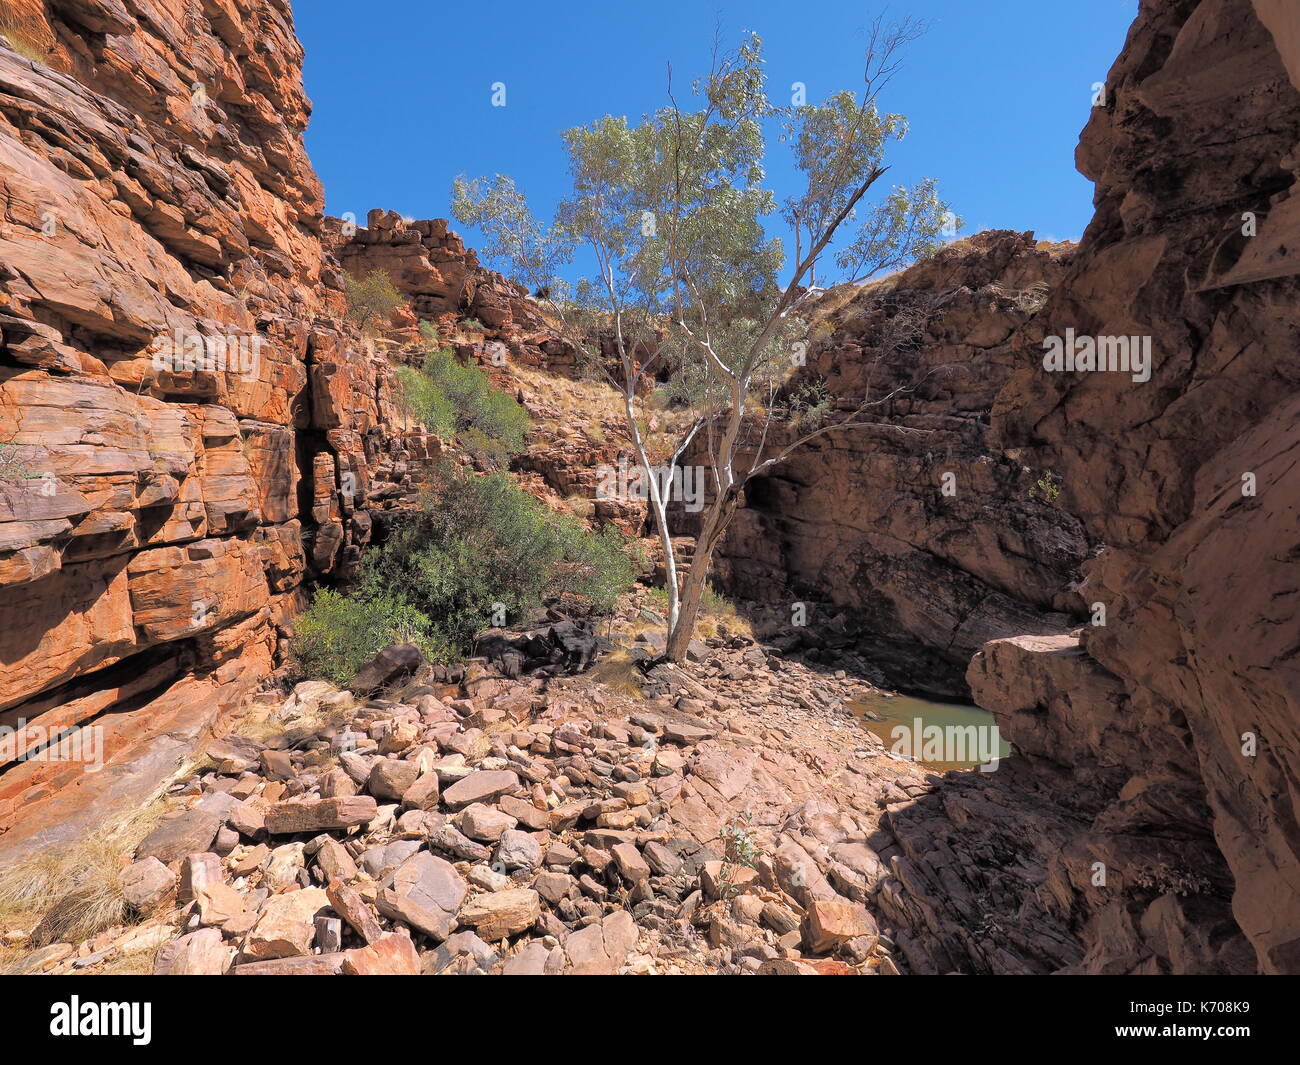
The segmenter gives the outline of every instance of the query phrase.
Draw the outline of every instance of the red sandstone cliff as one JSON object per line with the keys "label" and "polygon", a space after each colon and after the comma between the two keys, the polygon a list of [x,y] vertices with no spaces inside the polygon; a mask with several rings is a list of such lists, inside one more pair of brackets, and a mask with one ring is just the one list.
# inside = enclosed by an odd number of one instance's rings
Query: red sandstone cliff
{"label": "red sandstone cliff", "polygon": [[[1018,338],[1069,261],[1069,246],[1036,243],[1031,234],[989,231],[951,245],[932,259],[852,294],[839,288],[822,297],[811,313],[812,343],[801,379],[823,382],[832,399],[851,411],[865,398],[898,394],[886,407],[871,411],[868,427],[839,431],[813,442],[746,488],[746,499],[719,557],[719,578],[729,591],[751,600],[786,603],[808,597],[827,600],[831,610],[844,611],[853,640],[899,685],[947,696],[965,695],[964,673],[972,655],[989,639],[1025,632],[1063,632],[1084,605],[1070,588],[1091,548],[1078,521],[1055,506],[1038,483],[1046,474],[987,440],[992,401],[1015,369]],[[812,629],[826,619],[811,617]]]}
{"label": "red sandstone cliff", "polygon": [[[1021,635],[989,642],[966,675],[977,702],[993,710],[1017,753],[992,774],[950,777],[918,802],[892,809],[873,845],[893,857],[876,901],[918,971],[1295,972],[1300,966],[1300,656],[1300,364],[1297,360],[1296,149],[1300,136],[1300,11],[1275,0],[1170,0],[1145,4],[1107,81],[1109,106],[1095,110],[1079,148],[1079,167],[1097,182],[1097,215],[1042,309],[1008,339],[991,419],[985,464],[1008,452],[1060,479],[1059,509],[1083,525],[1076,538],[1100,545],[1072,602],[1105,605],[1105,623],[1051,636],[1035,622]],[[769,501],[765,527],[780,532],[773,572],[785,565],[837,600],[892,601],[901,583],[946,602],[961,574],[891,580],[896,559],[930,543],[977,541],[983,517],[994,540],[974,571],[1007,570],[1009,515],[976,512],[954,536],[942,508],[932,507],[892,546],[879,532],[913,510],[917,474],[893,475],[895,447],[871,443],[870,472],[848,502],[838,489],[832,514],[878,513],[874,523],[816,519],[806,501],[823,480],[846,489],[852,468],[833,448],[810,454]],[[1126,373],[1046,373],[1042,340],[1070,329],[1080,336],[1151,336],[1155,368],[1145,383]],[[962,633],[952,614],[923,622],[877,609],[875,620],[940,652]],[[1026,604],[1058,606],[1048,571]],[[848,569],[827,548],[861,544]],[[883,498],[866,505],[867,479]]]}
{"label": "red sandstone cliff", "polygon": [[[1143,733],[1183,720],[1191,743],[1178,767],[1198,775],[1216,842],[1232,875],[1232,912],[1266,972],[1300,970],[1300,429],[1300,263],[1295,252],[1300,234],[1296,181],[1300,120],[1300,8],[1280,0],[1146,3],[1107,82],[1113,104],[1095,112],[1078,149],[1079,168],[1097,182],[1097,211],[1070,270],[1042,313],[1055,331],[1153,337],[1154,371],[1145,385],[1119,373],[1045,374],[1030,361],[998,398],[993,427],[1008,445],[1026,446],[1063,476],[1063,502],[1107,548],[1089,568],[1084,596],[1108,605],[1107,625],[1084,630],[1085,656],[1118,678]],[[1131,768],[1123,796],[1130,809],[1144,804],[1153,836],[1177,825],[1145,792],[1161,765],[1149,749],[1118,750],[1104,742],[1093,753]],[[1003,675],[994,707],[1014,711],[1027,704]],[[1031,658],[1017,666],[1033,685],[1040,670]],[[1257,236],[1243,235],[1248,213],[1257,220]],[[996,674],[997,662],[976,663],[972,671]]]}
{"label": "red sandstone cliff", "polygon": [[[188,734],[237,701],[273,667],[277,626],[292,610],[303,579],[344,566],[369,536],[369,509],[402,490],[405,462],[425,448],[422,437],[404,440],[385,365],[362,352],[343,324],[340,275],[322,249],[322,194],[301,142],[310,109],[301,84],[302,51],[283,0],[186,4],[153,0],[18,4],[11,21],[26,50],[40,46],[45,63],[0,47],[0,438],[11,466],[0,490],[0,722],[66,725],[103,715],[111,756],[155,750],[163,757],[185,748],[164,738],[170,728]],[[5,773],[0,788],[0,830],[59,818],[34,818],[31,807],[67,783],[77,790],[124,787],[110,771],[94,777],[31,763]],[[169,343],[207,336],[243,345],[244,360],[213,361],[211,370],[168,359]]]}

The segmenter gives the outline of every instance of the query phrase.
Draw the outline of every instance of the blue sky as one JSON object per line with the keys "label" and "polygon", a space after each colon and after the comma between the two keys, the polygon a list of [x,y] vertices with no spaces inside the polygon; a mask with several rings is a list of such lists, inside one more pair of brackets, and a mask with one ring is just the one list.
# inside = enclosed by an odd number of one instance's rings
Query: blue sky
{"label": "blue sky", "polygon": [[[564,0],[546,3],[505,0],[453,4],[430,0],[296,0],[297,30],[306,47],[306,85],[315,107],[306,145],[326,188],[328,214],[355,213],[361,225],[371,207],[386,207],[416,218],[448,216],[450,183],[457,174],[510,174],[545,217],[565,192],[566,162],[558,132],[608,113],[638,116],[666,102],[666,64],[671,61],[676,85],[706,70],[715,27],[729,49],[748,28],[764,38],[772,97],[803,81],[810,101],[861,84],[863,33],[877,11],[928,20],[929,32],[908,49],[905,68],[892,83],[881,105],[909,116],[911,134],[891,151],[890,184],[909,184],[932,175],[970,233],[987,228],[1033,229],[1041,239],[1078,239],[1091,216],[1092,185],[1074,169],[1074,146],[1089,114],[1093,83],[1104,80],[1138,8],[1135,0],[995,0],[915,0],[875,5],[837,0]],[[791,191],[779,144],[770,157],[770,182],[780,196]],[[492,83],[505,82],[507,107],[491,106]]]}

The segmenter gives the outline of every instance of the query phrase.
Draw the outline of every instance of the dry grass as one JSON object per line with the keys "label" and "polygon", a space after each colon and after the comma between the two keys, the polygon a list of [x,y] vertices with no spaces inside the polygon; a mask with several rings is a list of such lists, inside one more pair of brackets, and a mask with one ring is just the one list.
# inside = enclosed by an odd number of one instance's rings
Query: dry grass
{"label": "dry grass", "polygon": [[33,32],[13,20],[0,21],[0,34],[7,38],[13,51],[27,60],[53,66],[50,45],[41,43]]}
{"label": "dry grass", "polygon": [[529,395],[544,403],[555,406],[566,413],[580,413],[586,426],[605,420],[620,421],[624,417],[622,395],[603,381],[586,379],[575,380],[525,366],[513,366],[512,375]]}
{"label": "dry grass", "polygon": [[599,685],[619,696],[637,699],[645,698],[640,681],[642,675],[630,650],[623,648],[617,648],[609,654],[598,659],[588,671],[577,676],[568,686],[582,688]]}
{"label": "dry grass", "polygon": [[[750,621],[740,615],[732,602],[710,588],[706,588],[701,601],[701,608],[694,630],[694,638],[707,639],[718,635],[720,626],[725,626],[730,635],[744,635],[752,638],[753,632]],[[666,614],[668,601],[667,591],[663,588],[651,588],[646,599],[646,606]],[[662,625],[645,623],[632,626],[633,635],[649,629],[662,629]]]}
{"label": "dry grass", "polygon": [[255,701],[249,711],[233,723],[231,733],[264,743],[273,738],[284,738],[291,744],[314,735],[327,728],[336,728],[348,722],[356,715],[357,701],[351,692],[335,688],[327,682],[318,681],[321,698],[313,697],[296,701],[275,695],[265,701]]}
{"label": "dry grass", "polygon": [[574,515],[585,520],[589,520],[595,515],[595,501],[578,494],[572,494],[565,499],[565,504]]}
{"label": "dry grass", "polygon": [[[23,953],[60,942],[77,943],[111,927],[127,924],[148,915],[132,913],[122,894],[121,877],[137,845],[174,805],[163,793],[165,786],[153,801],[104,825],[76,845],[51,854],[36,854],[0,874],[0,929],[27,932],[22,944]],[[184,778],[194,771],[188,763],[171,780]]]}

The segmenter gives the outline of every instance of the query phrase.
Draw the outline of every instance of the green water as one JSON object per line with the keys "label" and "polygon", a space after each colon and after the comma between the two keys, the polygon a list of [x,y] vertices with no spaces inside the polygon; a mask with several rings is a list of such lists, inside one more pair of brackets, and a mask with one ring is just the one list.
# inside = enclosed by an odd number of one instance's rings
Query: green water
{"label": "green water", "polygon": [[996,751],[996,757],[1005,757],[1011,753],[1010,744],[997,733],[995,719],[989,712],[971,704],[936,702],[904,695],[887,696],[873,693],[853,700],[848,704],[865,728],[883,741],[887,750],[906,755],[926,766],[941,772],[954,769],[968,769],[983,763]]}

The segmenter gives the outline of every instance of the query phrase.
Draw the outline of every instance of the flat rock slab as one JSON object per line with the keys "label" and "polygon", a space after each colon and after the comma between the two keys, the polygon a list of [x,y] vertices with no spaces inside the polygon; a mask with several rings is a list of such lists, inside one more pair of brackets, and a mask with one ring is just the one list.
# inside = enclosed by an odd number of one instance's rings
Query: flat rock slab
{"label": "flat rock slab", "polygon": [[222,818],[212,813],[197,809],[191,809],[174,818],[162,821],[140,844],[136,851],[137,860],[153,856],[166,865],[179,860],[192,853],[208,851],[222,824]]}
{"label": "flat rock slab", "polygon": [[443,803],[454,808],[464,807],[476,802],[489,802],[497,797],[515,790],[519,787],[519,778],[514,772],[506,770],[485,770],[473,772],[446,788],[442,793]]}
{"label": "flat rock slab", "polygon": [[265,828],[268,833],[280,835],[348,828],[370,822],[377,816],[377,802],[372,796],[355,795],[331,798],[290,800],[271,807],[265,815]]}
{"label": "flat rock slab", "polygon": [[485,941],[493,942],[518,933],[533,925],[540,915],[540,897],[536,891],[529,889],[514,889],[479,895],[467,902],[460,910],[458,916],[461,923],[472,926]]}

